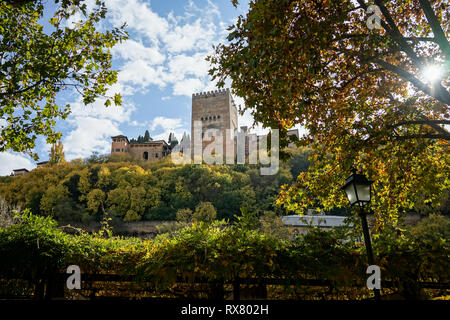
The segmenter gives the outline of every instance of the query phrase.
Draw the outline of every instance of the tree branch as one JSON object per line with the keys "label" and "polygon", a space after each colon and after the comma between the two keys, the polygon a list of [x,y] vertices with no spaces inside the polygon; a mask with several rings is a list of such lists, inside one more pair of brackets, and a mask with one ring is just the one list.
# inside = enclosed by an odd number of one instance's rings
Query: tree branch
{"label": "tree branch", "polygon": [[408,121],[402,121],[397,123],[393,125],[389,125],[388,128],[393,128],[404,125],[423,124],[450,124],[450,120],[410,120]]}
{"label": "tree branch", "polygon": [[35,83],[34,84],[20,90],[16,91],[12,91],[0,92],[0,97],[10,95],[15,95],[20,94],[29,90],[35,87],[43,82],[45,82],[45,80],[40,80]]}
{"label": "tree branch", "polygon": [[428,125],[434,129],[439,133],[446,135],[450,134],[445,128],[441,127],[438,123],[434,123],[434,120],[430,119],[417,108],[410,106],[404,105],[399,111],[407,117],[414,115],[419,119],[425,121],[426,121],[427,125]]}
{"label": "tree branch", "polygon": [[395,129],[397,127],[404,125],[409,125],[420,124],[427,125],[434,129],[438,132],[440,133],[440,135],[444,136],[446,140],[450,140],[450,133],[439,125],[440,124],[450,124],[450,120],[432,120],[423,115],[418,115],[424,120],[417,120],[401,121],[397,123],[392,125],[388,125],[387,128],[391,128]]}
{"label": "tree branch", "polygon": [[438,42],[436,38],[426,37],[405,37],[403,38],[407,41],[420,42],[431,42],[438,43]]}
{"label": "tree branch", "polygon": [[354,81],[361,76],[362,76],[369,73],[381,71],[383,70],[382,68],[378,68],[376,69],[366,70],[366,71],[359,73],[343,83],[343,84],[338,88],[343,89],[349,85],[350,83]]}
{"label": "tree branch", "polygon": [[438,132],[448,137],[450,137],[450,133],[444,128],[443,128],[436,123],[433,123],[431,119],[428,119],[425,115],[421,114],[419,115],[423,120],[428,122],[427,125],[428,125],[434,129]]}
{"label": "tree branch", "polygon": [[412,74],[396,66],[384,61],[380,59],[374,59],[373,62],[378,64],[384,68],[398,75],[411,83],[419,89],[430,96],[447,105],[450,105],[450,93],[439,83],[434,83],[433,87],[430,87],[418,79]]}
{"label": "tree branch", "polygon": [[424,135],[418,134],[411,134],[413,135],[408,135],[395,137],[395,139],[399,140],[416,139],[440,139],[448,141],[450,141],[450,137],[449,135],[439,134],[422,134]]}
{"label": "tree branch", "polygon": [[402,49],[411,59],[418,68],[422,68],[422,62],[411,47],[409,45],[401,33],[398,28],[386,7],[384,5],[382,0],[375,0],[376,5],[379,7],[388,24],[390,28],[386,29],[386,30],[399,45]]}
{"label": "tree branch", "polygon": [[441,49],[448,59],[450,56],[450,45],[443,30],[442,29],[441,24],[438,20],[428,0],[418,0],[424,12],[428,22]]}

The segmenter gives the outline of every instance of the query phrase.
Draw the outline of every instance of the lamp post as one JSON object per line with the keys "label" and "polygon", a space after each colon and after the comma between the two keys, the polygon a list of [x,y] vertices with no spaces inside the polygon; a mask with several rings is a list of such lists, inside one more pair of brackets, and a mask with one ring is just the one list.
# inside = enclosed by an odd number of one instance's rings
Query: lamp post
{"label": "lamp post", "polygon": [[[359,215],[361,220],[365,243],[367,253],[367,257],[369,265],[374,265],[374,261],[370,237],[367,221],[366,213],[364,209],[365,206],[370,203],[371,199],[371,185],[373,182],[368,180],[365,175],[361,174],[357,174],[356,170],[357,169],[353,168],[352,175],[347,178],[345,184],[342,188],[346,193],[348,199],[351,205],[359,207]],[[380,300],[380,290],[375,288],[374,290],[375,298],[376,300]]]}

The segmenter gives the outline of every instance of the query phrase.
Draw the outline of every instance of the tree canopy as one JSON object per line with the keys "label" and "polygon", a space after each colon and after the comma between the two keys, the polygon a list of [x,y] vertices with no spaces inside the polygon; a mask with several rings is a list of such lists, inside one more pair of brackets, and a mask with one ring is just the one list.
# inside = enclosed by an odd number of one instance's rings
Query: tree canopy
{"label": "tree canopy", "polygon": [[146,130],[144,134],[144,136],[139,135],[137,139],[133,138],[130,139],[130,142],[133,143],[143,143],[152,141],[152,138],[151,138],[148,130]]}
{"label": "tree canopy", "polygon": [[249,12],[229,28],[228,43],[217,45],[215,55],[208,57],[212,64],[210,74],[222,85],[230,77],[233,91],[245,100],[245,109],[251,110],[255,120],[265,126],[285,130],[297,124],[303,125],[308,131],[301,140],[312,147],[311,168],[298,176],[298,183],[282,194],[278,202],[299,213],[319,202],[325,208],[346,205],[343,193],[339,189],[352,166],[356,166],[374,182],[373,208],[381,225],[387,220],[395,220],[400,213],[412,208],[418,203],[437,205],[439,194],[449,186],[450,162],[448,147],[450,135],[444,125],[449,123],[450,87],[450,46],[447,37],[449,30],[447,2],[420,0],[374,1],[381,13],[380,28],[369,29],[367,23],[371,15],[365,13],[370,3],[363,0],[294,1],[290,0],[258,0],[251,2]]}
{"label": "tree canopy", "polygon": [[[106,96],[109,85],[117,81],[117,72],[111,69],[111,56],[110,49],[118,42],[127,38],[127,34],[124,30],[125,26],[111,30],[101,31],[99,24],[107,12],[104,1],[96,1],[95,5],[90,11],[82,0],[54,0],[58,6],[48,23],[43,23],[44,13],[44,2],[38,1],[0,1],[0,128],[1,132],[0,143],[0,151],[11,150],[30,153],[37,160],[37,154],[32,152],[37,135],[44,135],[49,143],[55,143],[62,135],[55,129],[56,119],[65,119],[71,112],[70,105],[60,106],[56,100],[58,92],[65,89],[75,89],[81,96],[85,104],[93,103],[99,97],[106,98],[105,105],[110,106],[112,101],[117,105],[121,104],[121,95],[117,93],[112,97]],[[72,26],[69,21],[77,12],[83,18]]]}
{"label": "tree canopy", "polygon": [[65,162],[65,154],[63,150],[63,145],[61,141],[57,141],[59,142],[57,143],[52,144],[51,149],[49,155],[49,164],[52,165],[63,162]]}

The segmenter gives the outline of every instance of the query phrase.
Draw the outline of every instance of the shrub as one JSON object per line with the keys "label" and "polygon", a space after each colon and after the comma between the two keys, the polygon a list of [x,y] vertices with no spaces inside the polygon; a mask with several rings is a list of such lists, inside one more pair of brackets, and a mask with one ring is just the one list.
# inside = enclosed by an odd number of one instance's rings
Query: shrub
{"label": "shrub", "polygon": [[[370,294],[365,286],[367,261],[364,246],[342,240],[336,232],[315,230],[291,240],[277,238],[269,233],[263,233],[246,220],[255,220],[247,213],[233,225],[227,225],[224,221],[196,222],[186,226],[177,226],[177,232],[160,235],[153,240],[113,237],[109,232],[65,234],[52,218],[36,216],[27,211],[16,217],[14,223],[0,230],[0,281],[15,279],[29,281],[37,287],[44,281],[51,279],[58,273],[64,273],[68,265],[75,264],[80,266],[83,274],[115,274],[121,276],[130,276],[137,286],[144,280],[142,287],[153,297],[181,296],[188,297],[196,292],[194,281],[198,278],[208,282],[219,281],[233,281],[239,278],[260,281],[268,279],[285,283],[279,297],[291,297],[304,299],[335,298],[356,299],[367,298]],[[420,290],[419,282],[450,283],[449,240],[441,237],[437,242],[430,242],[426,232],[420,232],[420,236],[414,236],[415,226],[412,230],[400,235],[395,230],[385,231],[384,235],[374,239],[374,251],[376,262],[382,270],[382,281],[392,281],[393,287],[389,291],[398,293],[407,298],[432,298],[446,293]],[[305,279],[319,281],[330,281],[326,291],[302,284]],[[117,283],[107,283],[101,294],[115,292]],[[431,220],[442,218],[434,217],[416,228],[432,225],[426,230],[434,230],[438,226]],[[182,288],[178,282],[180,278],[189,283]],[[117,290],[118,295],[128,294]],[[132,295],[136,287],[129,289]],[[449,231],[444,228],[442,235]]]}
{"label": "shrub", "polygon": [[211,202],[200,202],[196,207],[194,212],[192,216],[192,221],[197,222],[201,222],[199,221],[206,222],[211,222],[216,218],[217,214],[215,207],[213,206]]}

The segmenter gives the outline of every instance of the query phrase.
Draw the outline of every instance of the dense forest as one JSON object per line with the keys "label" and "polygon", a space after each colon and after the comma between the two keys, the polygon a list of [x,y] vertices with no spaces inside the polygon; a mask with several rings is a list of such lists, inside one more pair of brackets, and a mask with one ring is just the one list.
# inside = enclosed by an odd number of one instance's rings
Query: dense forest
{"label": "dense forest", "polygon": [[278,174],[271,176],[261,176],[257,165],[193,165],[175,166],[169,158],[151,163],[132,159],[125,156],[100,156],[96,154],[85,160],[79,159],[38,168],[23,176],[0,178],[0,198],[4,198],[9,205],[28,208],[35,214],[54,217],[60,223],[74,222],[85,223],[102,220],[105,215],[113,219],[113,223],[121,221],[160,220],[174,220],[178,211],[182,209],[195,210],[201,203],[211,203],[217,213],[217,219],[232,219],[244,209],[260,215],[268,210],[281,215],[282,209],[274,205],[279,193],[281,185],[293,183],[299,172],[307,169],[309,150],[300,148],[292,151],[292,157],[281,165]]}

